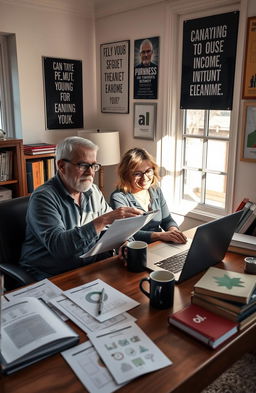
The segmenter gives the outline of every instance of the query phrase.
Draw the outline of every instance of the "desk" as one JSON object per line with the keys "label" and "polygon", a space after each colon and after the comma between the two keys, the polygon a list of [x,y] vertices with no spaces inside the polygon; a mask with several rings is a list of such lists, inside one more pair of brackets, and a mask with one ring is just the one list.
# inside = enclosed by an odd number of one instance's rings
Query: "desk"
{"label": "desk", "polygon": [[[106,282],[139,302],[139,306],[129,311],[137,319],[137,323],[144,331],[173,362],[173,365],[138,378],[117,391],[123,393],[140,393],[144,392],[153,393],[176,393],[199,392],[246,352],[256,348],[256,323],[234,336],[215,350],[209,348],[200,342],[174,327],[168,325],[167,318],[171,310],[160,310],[154,309],[149,306],[148,298],[139,291],[139,280],[143,277],[147,276],[147,272],[139,273],[129,273],[117,257],[115,257],[54,277],[51,281],[64,290],[80,285],[98,278]],[[10,376],[0,376],[1,393],[78,393],[87,392],[60,354],[56,354],[22,370]],[[184,305],[190,303],[190,294],[193,286],[203,274],[199,274],[175,287],[175,299],[173,311],[179,310]],[[237,271],[243,271],[243,256],[227,253],[223,263],[217,265],[226,269]],[[81,335],[80,343],[87,339],[85,334],[71,322],[68,323]]]}

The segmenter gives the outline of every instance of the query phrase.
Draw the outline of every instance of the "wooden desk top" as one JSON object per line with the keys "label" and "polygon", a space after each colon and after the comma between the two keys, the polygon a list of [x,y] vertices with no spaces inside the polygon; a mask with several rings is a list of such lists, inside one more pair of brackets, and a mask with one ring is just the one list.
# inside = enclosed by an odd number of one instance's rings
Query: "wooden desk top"
{"label": "wooden desk top", "polygon": [[[96,279],[101,279],[139,302],[139,306],[129,311],[137,319],[137,323],[144,331],[173,362],[173,365],[152,373],[148,374],[136,379],[120,389],[120,393],[139,393],[143,392],[152,393],[169,393],[187,393],[192,389],[193,393],[199,392],[246,352],[255,348],[256,324],[237,334],[215,350],[211,349],[195,339],[167,323],[167,317],[172,310],[158,310],[150,307],[148,299],[139,289],[139,280],[149,274],[147,272],[139,273],[129,273],[120,261],[115,257],[107,260],[54,277],[51,281],[64,290],[77,286]],[[56,354],[9,376],[0,376],[1,393],[81,393],[87,391],[60,354]],[[175,287],[175,297],[173,311],[181,309],[183,305],[190,303],[190,294],[194,284],[203,274],[199,274]],[[237,271],[243,271],[243,256],[227,253],[224,263],[218,264],[221,268]],[[67,322],[80,334],[80,342],[87,340],[86,334],[71,322]]]}

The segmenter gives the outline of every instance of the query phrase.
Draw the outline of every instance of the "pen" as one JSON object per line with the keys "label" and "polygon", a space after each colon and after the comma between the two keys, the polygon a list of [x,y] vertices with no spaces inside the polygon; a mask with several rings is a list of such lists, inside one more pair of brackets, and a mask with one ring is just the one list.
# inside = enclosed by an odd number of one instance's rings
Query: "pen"
{"label": "pen", "polygon": [[100,294],[98,308],[98,314],[99,316],[102,312],[104,301],[104,288],[103,288]]}

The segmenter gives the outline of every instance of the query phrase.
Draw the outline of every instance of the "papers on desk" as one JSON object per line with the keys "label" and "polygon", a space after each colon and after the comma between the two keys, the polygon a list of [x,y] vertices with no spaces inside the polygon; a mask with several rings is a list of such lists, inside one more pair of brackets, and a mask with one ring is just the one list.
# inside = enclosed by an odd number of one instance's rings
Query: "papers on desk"
{"label": "papers on desk", "polygon": [[116,383],[113,377],[104,364],[101,360],[97,352],[93,346],[90,341],[84,343],[65,351],[61,353],[64,358],[73,370],[82,383],[90,393],[110,393],[115,391],[123,386]]}
{"label": "papers on desk", "polygon": [[44,279],[40,281],[23,288],[23,287],[5,295],[8,300],[13,300],[20,299],[24,297],[33,297],[39,299],[41,299],[52,308],[54,312],[56,312],[61,319],[65,321],[68,319],[64,314],[52,306],[50,301],[54,298],[62,294],[62,290],[47,279]]}
{"label": "papers on desk", "polygon": [[87,257],[99,254],[119,247],[145,225],[156,215],[158,211],[151,211],[146,214],[138,215],[138,216],[115,220],[91,250],[81,256],[81,258]]}
{"label": "papers on desk", "polygon": [[[91,393],[109,393],[114,391],[133,379],[139,376],[162,368],[173,364],[152,341],[134,322],[120,327],[106,329],[101,332],[89,334],[89,338],[96,349],[97,354],[89,344],[83,347],[79,346],[70,350],[62,352],[63,356],[78,376],[82,382]],[[107,367],[109,374],[106,369],[102,369],[102,363],[99,364],[99,355]]]}
{"label": "papers on desk", "polygon": [[[139,305],[139,303],[131,298],[102,281],[103,280],[98,279],[98,280],[93,281],[64,292],[65,297],[66,296],[84,310],[88,312],[92,316],[99,321],[102,322],[114,317]],[[101,292],[104,287],[104,303],[102,312],[98,315],[99,300]]]}
{"label": "papers on desk", "polygon": [[52,300],[51,299],[51,303],[68,317],[78,326],[84,331],[88,333],[101,330],[106,328],[112,326],[135,321],[135,318],[126,312],[122,313],[103,322],[99,322],[92,316],[78,305],[72,301],[68,298],[62,295]]}

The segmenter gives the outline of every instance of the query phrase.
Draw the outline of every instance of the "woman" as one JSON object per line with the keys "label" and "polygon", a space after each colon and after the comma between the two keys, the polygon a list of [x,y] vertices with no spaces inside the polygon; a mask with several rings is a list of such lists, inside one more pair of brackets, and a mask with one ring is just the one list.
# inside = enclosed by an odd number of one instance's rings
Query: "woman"
{"label": "woman", "polygon": [[185,243],[187,239],[183,233],[178,228],[178,226],[171,216],[162,192],[158,184],[159,176],[158,171],[158,167],[152,156],[144,149],[133,148],[126,152],[121,161],[118,168],[119,181],[116,190],[110,195],[110,204],[113,209],[123,206],[135,207],[143,210],[146,212],[150,210],[159,210],[156,216],[138,232],[133,236],[137,240],[141,240],[150,243],[159,240],[168,242],[171,241],[177,243]]}

